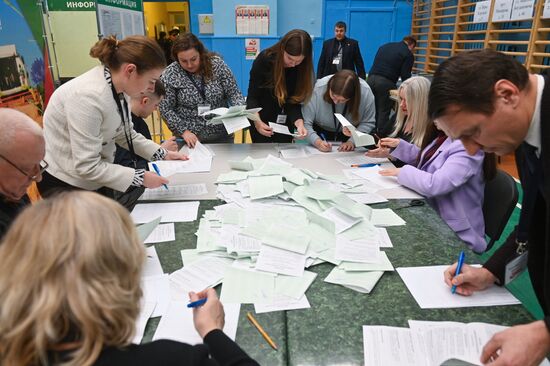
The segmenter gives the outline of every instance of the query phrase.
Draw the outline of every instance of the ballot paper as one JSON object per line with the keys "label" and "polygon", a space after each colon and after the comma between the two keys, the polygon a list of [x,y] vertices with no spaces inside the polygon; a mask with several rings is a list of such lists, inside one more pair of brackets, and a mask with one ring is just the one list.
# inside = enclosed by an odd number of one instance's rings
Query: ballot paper
{"label": "ballot paper", "polygon": [[370,293],[378,281],[382,276],[384,272],[382,271],[356,272],[348,272],[338,267],[335,267],[324,280],[324,282],[339,284],[362,293]]}
{"label": "ballot paper", "polygon": [[208,192],[206,184],[202,183],[198,183],[196,184],[174,185],[169,185],[167,190],[163,185],[157,188],[151,189],[147,188],[139,199],[140,200],[181,200],[187,198],[194,198],[207,194]]}
{"label": "ballot paper", "polygon": [[352,135],[353,139],[354,145],[358,147],[361,146],[365,146],[374,145],[375,143],[374,137],[368,134],[362,132],[356,129],[343,115],[339,113],[334,114],[343,127],[347,127],[350,131]]}
{"label": "ballot paper", "polygon": [[[187,307],[188,301],[172,301],[165,315],[161,319],[153,337],[153,341],[161,339],[166,339],[194,345],[203,343],[202,339],[195,328],[193,320],[193,309]],[[223,331],[230,339],[235,340],[237,329],[240,310],[240,304],[223,303],[225,317],[225,321]]]}
{"label": "ballot paper", "polygon": [[212,157],[207,158],[189,158],[189,160],[162,160],[153,162],[149,162],[149,169],[154,172],[153,164],[155,164],[163,177],[171,177],[172,175],[186,173],[210,172],[211,168],[212,161]]}
{"label": "ballot paper", "polygon": [[485,290],[476,292],[470,296],[463,296],[451,293],[451,289],[447,286],[443,279],[443,273],[448,268],[447,264],[437,266],[413,267],[405,267],[397,268],[397,271],[414,298],[422,309],[439,308],[451,308],[506,305],[521,304],[505,287],[496,286],[492,286]]}
{"label": "ballot paper", "polygon": [[140,344],[142,340],[143,336],[148,320],[153,312],[155,308],[156,304],[155,302],[142,302],[140,306],[140,312],[138,318],[136,319],[135,334],[133,340],[132,338],[132,343],[136,344]]}
{"label": "ballot paper", "polygon": [[225,270],[231,263],[232,259],[204,256],[201,259],[197,260],[186,266],[170,274],[170,280],[172,289],[176,289],[179,294],[186,296],[189,291],[199,292],[209,287],[217,285],[223,278]]}
{"label": "ballot paper", "polygon": [[[430,322],[409,320],[410,329],[384,326],[363,326],[363,340],[365,365],[401,365],[405,366],[422,365],[432,366],[447,365],[481,365],[480,358],[483,346],[489,341],[494,334],[508,328],[502,326],[484,323]],[[549,365],[548,360],[544,360],[540,365]]]}
{"label": "ballot paper", "polygon": [[164,242],[175,241],[175,228],[174,223],[163,224],[159,225],[152,231],[144,242],[145,244],[152,243],[157,243]]}
{"label": "ballot paper", "polygon": [[287,250],[269,246],[270,245],[262,245],[260,251],[256,264],[256,269],[261,271],[277,273],[299,277],[303,275],[306,260],[307,256],[303,254],[298,253]]}
{"label": "ballot paper", "polygon": [[260,120],[257,114],[262,108],[256,108],[247,110],[245,105],[240,106],[233,106],[229,108],[222,107],[202,113],[201,115],[217,115],[208,122],[212,124],[217,124],[222,123],[226,129],[227,133],[231,134],[239,130],[250,126],[249,119],[254,120]]}
{"label": "ballot paper", "polygon": [[350,228],[361,221],[363,219],[350,216],[348,214],[344,213],[335,207],[331,207],[319,215],[334,222],[335,224],[336,233],[340,233]]}
{"label": "ballot paper", "polygon": [[296,299],[283,295],[276,295],[273,299],[271,303],[254,304],[255,312],[259,314],[264,313],[278,311],[293,310],[302,309],[306,309],[311,307],[306,295],[303,295],[300,299]]}
{"label": "ballot paper", "polygon": [[161,216],[158,216],[152,220],[136,227],[137,232],[139,237],[142,242],[146,240],[147,238],[154,230],[159,224],[161,221]]}
{"label": "ballot paper", "polygon": [[270,303],[275,295],[275,281],[276,275],[272,273],[248,270],[240,268],[228,267],[224,274],[223,283],[220,298],[221,303]]}
{"label": "ballot paper", "polygon": [[281,148],[279,151],[281,155],[284,159],[305,158],[309,156],[305,149],[301,146],[292,146],[294,147],[289,147]]}
{"label": "ballot paper", "polygon": [[394,188],[402,185],[398,182],[396,176],[383,176],[379,174],[380,168],[378,165],[373,167],[362,168],[358,168],[352,173],[363,179],[365,179],[381,187],[381,189],[385,189]]}
{"label": "ballot paper", "polygon": [[141,284],[143,292],[143,298],[145,302],[151,302],[156,303],[154,310],[150,316],[152,317],[156,317],[164,315],[168,307],[170,300],[170,294],[169,275],[167,274],[151,276],[142,278]]}
{"label": "ballot paper", "polygon": [[274,133],[285,134],[285,135],[294,136],[298,136],[298,134],[291,133],[286,125],[282,124],[272,123],[274,122],[269,122],[269,127],[271,127],[272,128]]}
{"label": "ballot paper", "polygon": [[149,222],[155,218],[161,216],[161,222],[189,222],[197,219],[199,203],[200,202],[197,201],[193,202],[161,203],[137,204],[131,212],[131,216],[135,223],[144,223]]}
{"label": "ballot paper", "polygon": [[362,240],[355,241],[347,240],[339,236],[336,241],[335,258],[336,260],[366,263],[379,263],[381,254],[380,253],[378,238],[370,239],[366,238]]}
{"label": "ballot paper", "polygon": [[145,262],[142,273],[142,277],[146,278],[145,277],[161,275],[164,273],[162,269],[158,255],[154,246],[146,248],[146,252],[147,256]]}

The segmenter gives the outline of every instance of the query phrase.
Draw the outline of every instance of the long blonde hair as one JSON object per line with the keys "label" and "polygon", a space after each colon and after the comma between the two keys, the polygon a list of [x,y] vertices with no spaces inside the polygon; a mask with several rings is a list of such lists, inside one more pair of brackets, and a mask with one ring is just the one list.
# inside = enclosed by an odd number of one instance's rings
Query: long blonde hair
{"label": "long blonde hair", "polygon": [[116,202],[92,192],[79,191],[63,193],[51,199],[44,200],[25,210],[16,220],[4,238],[0,250],[0,365],[35,365],[48,363],[48,353],[60,348],[63,344],[75,342],[74,350],[63,360],[66,365],[91,365],[105,346],[123,346],[129,344],[133,335],[141,297],[140,276],[145,256],[144,247],[140,242],[133,223],[125,209]]}
{"label": "long blonde hair", "polygon": [[[432,122],[428,115],[428,97],[430,86],[430,82],[427,78],[419,76],[415,76],[404,81],[399,88],[398,92],[404,92],[407,105],[408,115],[407,117],[401,109],[402,108],[398,108],[394,130],[390,136],[393,137],[397,136],[404,126],[406,120],[412,124],[412,132],[411,143],[420,147],[427,129]],[[401,104],[401,99],[398,94],[398,103]]]}

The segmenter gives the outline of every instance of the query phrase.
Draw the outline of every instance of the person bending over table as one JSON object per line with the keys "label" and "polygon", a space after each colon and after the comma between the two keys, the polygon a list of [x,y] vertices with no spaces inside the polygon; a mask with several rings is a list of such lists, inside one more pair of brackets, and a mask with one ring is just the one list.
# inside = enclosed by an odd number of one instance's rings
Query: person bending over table
{"label": "person bending over table", "polygon": [[315,79],[313,74],[312,53],[312,41],[308,33],[302,30],[296,29],[287,33],[281,40],[271,47],[261,52],[254,61],[250,73],[247,101],[247,109],[262,107],[259,113],[260,121],[254,121],[254,127],[250,129],[252,142],[292,142],[292,136],[281,134],[274,134],[273,129],[269,127],[268,122],[286,124],[291,132],[296,128],[299,140],[305,138],[307,134],[302,115],[301,104],[307,102],[311,96]]}
{"label": "person bending over table", "polygon": [[[425,131],[425,127],[415,129],[414,125],[427,126],[432,123],[427,113],[428,107],[428,95],[430,86],[430,82],[427,78],[415,76],[405,80],[398,89],[398,101],[399,107],[397,113],[393,115],[392,120],[393,130],[389,137],[398,138],[411,143],[419,147],[421,146]],[[378,146],[378,148],[369,151],[367,155],[372,157],[389,158],[396,167],[402,167],[405,163],[391,156],[389,148]]]}
{"label": "person bending over table", "polygon": [[135,159],[136,154],[148,160],[173,159],[187,160],[186,156],[174,151],[168,151],[133,130],[130,118],[130,98],[137,98],[145,92],[152,92],[165,64],[163,51],[155,41],[143,36],[132,36],[120,41],[112,36],[99,41],[91,48],[90,55],[99,59],[102,64],[62,85],[53,93],[44,115],[44,135],[46,142],[46,154],[45,159],[49,164],[38,187],[42,196],[47,197],[57,191],[78,189],[95,190],[113,199],[115,191],[124,192],[131,186],[153,188],[168,183],[167,179],[147,170],[121,166],[113,163],[116,148],[115,143],[129,150]]}
{"label": "person bending over table", "polygon": [[139,345],[132,343],[140,308],[142,293],[140,282],[146,254],[131,218],[126,210],[116,202],[92,192],[75,191],[62,193],[52,198],[43,200],[24,211],[9,230],[0,248],[0,301],[2,308],[0,315],[0,364],[5,365],[118,365],[259,365],[223,333],[224,310],[213,288],[199,293],[189,292],[190,301],[207,298],[205,304],[193,310],[194,325],[205,344],[191,345],[169,340],[161,340]]}
{"label": "person bending over table", "polygon": [[[367,83],[350,70],[342,70],[333,75],[327,76],[317,81],[311,98],[302,108],[304,123],[308,133],[308,139],[311,144],[321,151],[328,152],[332,150],[331,144],[325,139],[343,142],[339,147],[339,151],[353,151],[355,147],[351,133],[347,127],[343,128],[333,113],[340,113],[361,132],[368,133],[374,129],[375,121],[375,112],[374,97]],[[319,137],[322,133],[324,139]]]}
{"label": "person bending over table", "polygon": [[426,197],[428,202],[434,209],[462,240],[474,251],[480,253],[486,249],[484,217],[482,210],[484,191],[484,179],[491,179],[495,172],[494,158],[491,154],[484,170],[484,153],[480,151],[474,155],[469,155],[460,140],[454,140],[447,137],[444,132],[438,130],[434,123],[430,122],[427,126],[415,125],[415,129],[424,130],[422,142],[420,147],[401,139],[389,138],[380,139],[381,146],[392,149],[391,155],[407,164],[401,168],[381,169],[380,174],[384,176],[396,176],[398,182],[404,186],[413,190]]}
{"label": "person bending over table", "polygon": [[166,89],[166,96],[160,104],[161,115],[166,119],[168,126],[174,135],[181,136],[189,147],[194,147],[197,141],[212,143],[233,142],[233,135],[228,135],[223,124],[214,125],[207,123],[207,119],[200,114],[218,108],[245,104],[244,98],[237,85],[234,75],[220,56],[208,51],[200,40],[192,32],[177,37],[172,47],[172,53],[175,61],[169,65],[160,77]]}
{"label": "person bending over table", "polygon": [[451,138],[460,139],[470,154],[474,154],[479,150],[490,151],[500,155],[509,154],[521,145],[523,158],[518,160],[521,182],[523,190],[530,195],[527,239],[511,236],[493,254],[481,268],[464,265],[460,274],[455,277],[456,263],[445,271],[445,281],[449,286],[456,285],[456,293],[467,296],[496,284],[503,285],[507,283],[507,273],[521,273],[526,266],[538,301],[544,313],[544,318],[527,324],[515,326],[495,334],[484,347],[480,359],[481,363],[493,366],[524,366],[539,365],[550,353],[550,233],[550,191],[549,176],[550,158],[548,146],[550,137],[548,128],[550,121],[550,76],[530,74],[520,62],[510,56],[491,50],[478,50],[460,54],[444,61],[435,72],[429,97],[429,113]]}

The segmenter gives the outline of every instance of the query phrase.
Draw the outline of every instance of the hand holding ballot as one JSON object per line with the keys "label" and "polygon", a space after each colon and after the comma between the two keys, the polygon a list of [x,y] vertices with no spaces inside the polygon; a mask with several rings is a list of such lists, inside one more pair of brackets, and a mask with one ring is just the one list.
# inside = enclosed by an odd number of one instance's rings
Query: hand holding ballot
{"label": "hand holding ballot", "polygon": [[489,271],[485,268],[481,267],[475,267],[465,264],[462,266],[461,273],[455,276],[457,266],[459,262],[456,262],[444,271],[444,278],[445,282],[449,287],[456,286],[456,293],[465,296],[470,296],[475,292],[485,290],[496,282],[496,277]]}
{"label": "hand holding ballot", "polygon": [[233,106],[229,108],[222,107],[202,113],[201,116],[212,115],[216,115],[207,122],[213,124],[218,124],[223,123],[229,135],[236,131],[250,126],[249,119],[256,122],[260,120],[258,112],[262,109],[260,108],[256,108],[247,110],[245,105]]}
{"label": "hand holding ballot", "polygon": [[201,306],[193,308],[193,319],[195,327],[202,339],[211,331],[217,329],[223,330],[225,322],[225,315],[223,306],[219,300],[215,290],[210,288],[198,293],[192,292],[189,293],[190,301],[194,302],[204,298],[208,300]]}
{"label": "hand holding ballot", "polygon": [[374,145],[375,143],[374,137],[370,135],[360,131],[356,129],[354,125],[349,122],[342,114],[336,113],[334,114],[342,126],[343,128],[347,128],[351,133],[352,138],[355,146],[363,146]]}

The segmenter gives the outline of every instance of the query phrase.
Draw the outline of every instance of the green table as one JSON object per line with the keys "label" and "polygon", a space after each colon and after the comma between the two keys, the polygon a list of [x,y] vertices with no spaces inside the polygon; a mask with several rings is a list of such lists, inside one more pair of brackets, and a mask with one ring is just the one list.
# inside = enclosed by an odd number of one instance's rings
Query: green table
{"label": "green table", "polygon": [[[406,327],[408,319],[425,320],[444,320],[466,322],[476,321],[510,325],[528,322],[534,320],[523,306],[487,307],[451,309],[436,309],[424,310],[419,307],[396,272],[386,272],[370,294],[362,294],[338,285],[330,284],[323,281],[334,266],[326,263],[308,268],[319,275],[306,294],[311,305],[310,309],[277,312],[255,315],[279,347],[278,351],[272,350],[246,318],[246,312],[254,310],[252,305],[242,305],[236,341],[249,355],[263,365],[363,365],[363,346],[362,325],[384,325]],[[456,260],[459,251],[466,248],[453,232],[428,205],[416,207],[406,207],[396,211],[408,225],[387,228],[395,248],[384,249],[394,267],[449,264]],[[196,248],[196,238],[194,234],[198,227],[198,221],[190,223],[176,223],[176,242],[155,244],[164,272],[170,273],[182,267],[180,249]],[[161,318],[154,318],[149,321],[145,333],[144,342],[150,341]],[[199,217],[207,210],[223,202],[208,200],[200,203]],[[387,204],[376,205],[377,208],[387,207],[396,208],[407,205],[408,200],[394,200]],[[475,262],[477,257],[467,250],[467,262]]]}

